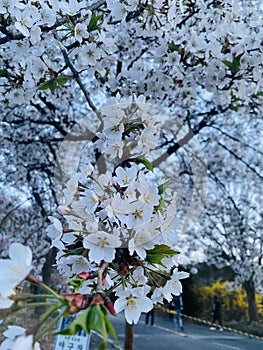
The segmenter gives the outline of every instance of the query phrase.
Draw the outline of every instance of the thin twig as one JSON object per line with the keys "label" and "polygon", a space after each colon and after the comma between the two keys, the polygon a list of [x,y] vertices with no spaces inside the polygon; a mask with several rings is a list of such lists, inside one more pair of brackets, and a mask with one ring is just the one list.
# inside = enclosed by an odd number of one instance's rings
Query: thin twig
{"label": "thin twig", "polygon": [[71,62],[67,53],[65,49],[61,46],[61,48],[60,48],[65,61],[66,65],[71,71],[73,75],[74,80],[75,79],[84,95],[90,107],[95,113],[102,124],[102,119],[101,112],[99,112],[97,108],[92,101],[89,93],[85,87],[80,77],[79,73],[75,68]]}
{"label": "thin twig", "polygon": [[109,264],[107,262],[103,262],[98,272],[98,282],[96,290],[98,292],[102,291],[102,285],[103,275],[105,271],[108,267]]}

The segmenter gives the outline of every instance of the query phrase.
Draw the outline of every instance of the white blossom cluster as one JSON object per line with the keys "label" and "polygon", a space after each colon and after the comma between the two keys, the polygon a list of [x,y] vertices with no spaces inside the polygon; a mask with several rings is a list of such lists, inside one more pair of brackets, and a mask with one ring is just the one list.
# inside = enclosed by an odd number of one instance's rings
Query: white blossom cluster
{"label": "white blossom cluster", "polygon": [[[77,175],[75,181],[71,181],[64,191],[65,197],[65,204],[58,207],[59,213],[63,215],[67,224],[66,228],[57,217],[48,217],[53,223],[47,227],[47,234],[51,238],[53,246],[59,249],[57,256],[57,266],[60,272],[69,278],[84,272],[94,273],[101,268],[101,264],[105,262],[109,265],[103,290],[110,288],[115,290],[118,300],[115,304],[117,311],[124,309],[128,323],[137,322],[141,313],[153,307],[153,303],[162,302],[164,298],[170,302],[173,294],[179,294],[183,291],[179,279],[188,277],[188,273],[175,270],[172,276],[162,285],[157,288],[151,285],[152,280],[148,278],[151,267],[157,272],[159,268],[168,270],[176,264],[176,252],[177,241],[175,233],[174,220],[177,208],[176,203],[176,194],[172,192],[167,184],[154,182],[151,176],[152,172],[141,161],[141,157],[157,146],[159,130],[152,119],[128,117],[119,112],[117,116],[110,119],[105,115],[105,124],[103,130],[97,133],[96,147],[100,147],[101,152],[108,153],[112,160],[120,157],[118,165],[114,166],[113,170],[99,175],[91,163]],[[86,293],[93,293],[94,282],[96,277],[86,280],[79,291]],[[153,261],[150,256],[160,247],[157,260]],[[71,247],[83,247],[80,255]],[[115,144],[120,146],[118,154],[111,145]],[[151,290],[152,294],[151,300],[147,295]],[[121,158],[123,154],[130,156],[125,159]]]}
{"label": "white blossom cluster", "polygon": [[181,1],[124,1],[89,2],[73,0],[42,0],[37,2],[8,0],[1,3],[2,24],[7,31],[0,33],[2,41],[0,66],[2,79],[1,92],[2,100],[20,104],[36,99],[40,92],[59,88],[70,90],[72,86],[70,82],[76,73],[85,81],[92,82],[92,90],[96,94],[102,87],[105,91],[118,92],[125,96],[132,91],[138,94],[144,93],[149,100],[160,101],[169,105],[176,98],[182,108],[190,104],[194,105],[205,92],[211,94],[215,98],[208,101],[217,107],[236,106],[242,104],[248,106],[251,101],[251,97],[258,98],[262,88],[262,15],[256,13],[250,14],[236,2],[225,0],[218,5],[201,0],[188,4]]}
{"label": "white blossom cluster", "polygon": [[[255,135],[260,134],[262,109],[262,51],[263,26],[262,5],[248,7],[251,2],[226,0],[218,1],[134,1],[100,1],[52,0],[26,1],[5,0],[0,2],[0,111],[4,118],[1,128],[1,158],[6,159],[6,180],[19,187],[31,186],[38,200],[42,194],[41,213],[52,209],[52,183],[49,170],[53,166],[57,144],[90,108],[94,111],[110,96],[129,96],[133,93],[145,95],[146,100],[168,107],[174,114],[170,124],[182,121],[197,134],[202,130],[202,141],[208,156],[210,177],[228,190],[234,200],[238,197],[227,188],[230,181],[235,183],[237,175],[244,181],[248,168],[254,176],[260,175],[262,152],[256,152],[262,143]],[[163,178],[154,181],[146,158],[156,146],[159,135],[159,126],[141,112],[141,119],[130,121],[123,111],[118,110],[103,120],[103,127],[97,135],[95,145],[112,167],[110,171],[102,172],[90,165],[67,183],[64,207],[58,207],[64,217],[61,221],[53,216],[47,232],[53,246],[59,249],[56,262],[61,273],[70,278],[82,272],[99,272],[103,261],[109,264],[102,289],[114,288],[118,299],[115,305],[117,311],[124,309],[127,321],[136,322],[141,312],[149,310],[153,303],[161,301],[181,292],[180,279],[186,277],[186,273],[175,270],[169,281],[155,288],[149,299],[149,269],[158,246],[170,256],[154,263],[156,272],[162,263],[169,268],[176,264],[175,256],[166,247],[177,250],[174,219],[177,210],[176,197]],[[249,222],[244,226],[228,211],[222,212],[219,202],[225,200],[224,196],[214,200],[206,222],[202,222],[195,240],[191,240],[191,252],[201,233],[205,236],[202,243],[207,245],[207,234],[211,235],[215,243],[207,246],[207,258],[221,266],[231,264],[240,282],[252,279],[262,289],[262,241],[258,214],[240,213]],[[93,276],[78,289],[82,293],[91,293],[99,278]],[[12,291],[2,289],[1,294],[1,305],[10,306],[9,295]],[[26,265],[26,272],[8,284],[11,289],[26,276],[28,269]],[[167,147],[176,145],[178,135],[173,138],[164,140]],[[34,229],[32,240],[36,245],[39,241],[39,233]],[[187,165],[182,170],[183,177],[192,171]],[[226,223],[227,229],[214,225],[213,221]],[[248,203],[241,197],[239,207],[244,209]],[[89,119],[90,130],[99,120]],[[43,239],[37,250],[46,249]],[[66,254],[75,249],[83,252],[78,254]],[[24,241],[30,236],[28,232],[21,236]],[[210,192],[219,194],[216,185]],[[248,174],[246,181],[251,187],[251,179]],[[243,168],[237,166],[237,159],[242,163]],[[16,265],[12,272],[20,272]],[[258,181],[254,186],[259,193]],[[32,226],[39,226],[38,219]],[[6,272],[2,275],[9,282]],[[218,251],[225,253],[218,257]]]}

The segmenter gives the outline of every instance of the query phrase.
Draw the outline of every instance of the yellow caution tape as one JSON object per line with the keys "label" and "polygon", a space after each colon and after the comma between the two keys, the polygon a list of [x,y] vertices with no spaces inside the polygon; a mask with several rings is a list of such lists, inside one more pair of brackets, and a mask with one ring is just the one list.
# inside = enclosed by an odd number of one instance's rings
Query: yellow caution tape
{"label": "yellow caution tape", "polygon": [[[253,334],[245,332],[228,327],[219,325],[202,319],[195,317],[191,316],[181,313],[181,316],[200,323],[215,327],[215,328],[219,328],[224,330],[227,331],[239,334],[252,338],[259,340],[263,340],[263,337],[257,336]],[[156,306],[155,304],[155,308],[160,310],[166,313],[173,314],[177,314],[177,312],[173,310],[168,309],[162,306],[157,304]]]}

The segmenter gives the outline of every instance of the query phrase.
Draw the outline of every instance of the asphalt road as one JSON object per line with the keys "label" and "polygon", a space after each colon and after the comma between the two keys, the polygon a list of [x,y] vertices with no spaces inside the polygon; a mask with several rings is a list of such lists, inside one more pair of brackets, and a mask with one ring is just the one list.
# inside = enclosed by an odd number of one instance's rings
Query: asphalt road
{"label": "asphalt road", "polygon": [[[197,350],[263,350],[263,341],[251,338],[241,335],[224,331],[214,330],[210,330],[208,326],[190,323],[184,320],[184,331],[182,332],[178,331],[174,328],[172,320],[169,316],[165,317],[160,317],[157,312],[155,319],[155,324],[152,326],[145,324],[145,315],[142,315],[134,330],[134,350]],[[116,317],[110,317],[111,321],[115,328],[121,348],[122,350],[124,347],[125,323],[123,314],[120,314]]]}

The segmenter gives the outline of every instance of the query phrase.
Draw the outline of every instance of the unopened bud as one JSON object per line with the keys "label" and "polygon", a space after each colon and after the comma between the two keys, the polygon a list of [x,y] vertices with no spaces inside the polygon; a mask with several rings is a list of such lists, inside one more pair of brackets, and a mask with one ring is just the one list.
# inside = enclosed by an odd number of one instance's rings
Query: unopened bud
{"label": "unopened bud", "polygon": [[91,303],[90,301],[90,306],[92,305],[96,305],[94,304],[99,305],[97,304],[103,305],[104,303],[104,299],[102,295],[98,293],[97,293],[93,295],[92,298]]}
{"label": "unopened bud", "polygon": [[90,279],[92,279],[98,276],[98,272],[92,271],[88,272],[82,272],[77,275],[77,277],[81,278],[85,280]]}
{"label": "unopened bud", "polygon": [[117,314],[116,310],[115,310],[112,302],[108,296],[106,296],[105,299],[105,305],[106,307],[112,315],[117,316]]}
{"label": "unopened bud", "polygon": [[119,268],[118,271],[122,276],[126,276],[129,272],[129,267],[125,264],[123,262],[119,264]]}
{"label": "unopened bud", "polygon": [[77,294],[66,294],[63,296],[66,301],[70,302],[70,306],[68,312],[70,313],[68,314],[73,314],[84,308],[85,308],[86,302],[85,296],[79,293],[75,293]]}

